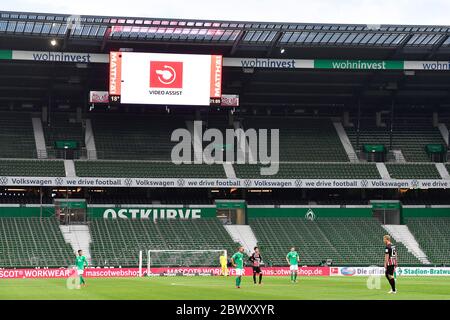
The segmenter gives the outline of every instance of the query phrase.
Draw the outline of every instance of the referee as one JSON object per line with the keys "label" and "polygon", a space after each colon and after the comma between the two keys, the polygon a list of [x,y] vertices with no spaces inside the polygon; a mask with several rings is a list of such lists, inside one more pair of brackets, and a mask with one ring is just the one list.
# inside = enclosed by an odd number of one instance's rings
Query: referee
{"label": "referee", "polygon": [[262,272],[260,267],[262,262],[262,258],[258,247],[254,247],[254,251],[252,255],[249,257],[249,261],[251,262],[253,269],[253,280],[255,285],[256,283],[256,278],[258,274],[259,276],[259,285],[263,284],[262,283]]}

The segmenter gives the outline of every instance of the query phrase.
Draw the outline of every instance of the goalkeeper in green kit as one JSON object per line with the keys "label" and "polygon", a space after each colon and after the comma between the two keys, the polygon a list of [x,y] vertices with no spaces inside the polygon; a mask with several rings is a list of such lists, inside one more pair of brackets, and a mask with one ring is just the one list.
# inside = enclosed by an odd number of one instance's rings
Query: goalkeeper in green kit
{"label": "goalkeeper in green kit", "polygon": [[86,283],[83,277],[84,269],[84,268],[88,266],[88,263],[86,258],[83,254],[82,250],[78,250],[78,255],[76,258],[75,263],[80,280],[80,284],[84,286],[86,286]]}

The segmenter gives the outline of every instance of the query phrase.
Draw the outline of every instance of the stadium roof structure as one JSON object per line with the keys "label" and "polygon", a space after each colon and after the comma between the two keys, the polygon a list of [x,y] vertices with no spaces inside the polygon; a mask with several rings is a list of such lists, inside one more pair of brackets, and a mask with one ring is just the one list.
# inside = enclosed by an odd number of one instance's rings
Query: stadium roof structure
{"label": "stadium roof structure", "polygon": [[[368,56],[377,51],[375,56],[383,59],[403,57],[408,54],[421,59],[433,59],[450,54],[450,26],[374,25],[340,24],[282,23],[221,21],[173,19],[93,16],[78,16],[59,14],[12,12],[0,11],[0,39],[8,39],[20,47],[16,40],[26,38],[31,41],[21,47],[39,49],[42,45],[37,40],[44,38],[53,38],[63,40],[62,49],[85,46],[96,52],[103,52],[109,48],[126,45],[134,47],[156,45],[166,51],[170,50],[173,46],[188,45],[201,51],[212,47],[227,55],[275,57],[280,55],[280,48],[289,48],[286,56],[299,58],[306,57],[310,54],[317,58],[324,54],[323,48],[334,48],[338,51],[326,51],[328,56],[339,57],[339,49],[344,49],[347,56],[353,51],[360,55],[364,54]],[[368,53],[366,49],[377,49]]]}
{"label": "stadium roof structure", "polygon": [[[223,93],[240,94],[240,105],[257,106],[308,106],[331,106],[335,111],[341,106],[356,107],[359,100],[364,106],[390,106],[394,100],[396,104],[413,105],[429,108],[450,107],[450,26],[417,26],[383,25],[279,23],[219,21],[93,16],[75,16],[59,14],[13,12],[0,11],[0,107],[8,108],[12,105],[31,104],[39,110],[39,105],[54,104],[86,106],[89,90],[108,90],[108,63],[73,63],[45,62],[6,58],[2,60],[2,51],[12,51],[33,53],[39,51],[47,53],[99,53],[105,55],[114,50],[149,52],[221,54],[229,58],[262,58],[328,60],[379,61],[399,63],[406,61],[441,61],[446,69],[428,69],[412,70],[393,68],[389,70],[364,69],[290,68],[260,68],[226,67],[223,73]],[[49,44],[52,39],[56,40],[56,47]]]}

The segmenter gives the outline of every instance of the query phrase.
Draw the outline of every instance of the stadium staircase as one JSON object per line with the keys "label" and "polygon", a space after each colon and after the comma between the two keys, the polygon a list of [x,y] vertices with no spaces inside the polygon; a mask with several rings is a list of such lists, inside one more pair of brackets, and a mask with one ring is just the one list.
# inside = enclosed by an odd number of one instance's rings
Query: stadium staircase
{"label": "stadium staircase", "polygon": [[442,163],[436,163],[435,165],[437,170],[442,178],[445,179],[450,179],[450,177],[449,173],[446,168],[444,164]]}
{"label": "stadium staircase", "polygon": [[391,150],[394,158],[394,162],[399,163],[405,163],[406,161],[401,150]]}
{"label": "stadium staircase", "polygon": [[76,177],[75,167],[74,162],[73,160],[64,160],[65,175],[68,177]]}
{"label": "stadium staircase", "polygon": [[356,153],[351,143],[343,126],[341,122],[333,122],[333,124],[335,128],[340,140],[343,147],[346,152],[350,162],[357,162],[359,161]]}
{"label": "stadium staircase", "polygon": [[440,130],[441,135],[445,142],[448,147],[449,143],[449,131],[445,123],[439,123],[438,126],[439,132]]}
{"label": "stadium staircase", "polygon": [[[256,155],[258,153],[254,153],[254,152],[251,148],[251,147],[247,142],[247,146],[244,145],[246,144],[244,140],[240,140],[238,145],[237,148],[241,150],[241,151],[246,149],[247,147],[248,151],[246,155],[251,163],[258,159],[254,159],[253,155],[255,154]],[[241,121],[234,121],[233,123],[233,127],[235,130],[240,129],[245,130],[242,125]]]}
{"label": "stadium staircase", "polygon": [[223,168],[227,178],[229,179],[233,179],[236,178],[236,174],[233,165],[230,163],[224,162],[223,164]]}
{"label": "stadium staircase", "polygon": [[83,254],[87,258],[89,265],[91,262],[90,245],[91,241],[91,237],[88,225],[60,225],[59,227],[62,234],[66,243],[70,244],[75,255],[79,250],[83,250]]}
{"label": "stadium staircase", "polygon": [[431,264],[427,256],[422,250],[419,245],[414,236],[406,225],[381,225],[395,241],[403,244],[407,249],[410,252],[423,264]]}
{"label": "stadium staircase", "polygon": [[[191,141],[194,152],[193,151],[193,156],[194,162],[199,161],[197,162],[201,162],[203,158],[203,151],[202,138],[199,130],[194,130],[194,121],[186,121],[186,126],[188,129],[192,138]],[[196,152],[196,150],[200,150],[200,152]]]}
{"label": "stadium staircase", "polygon": [[36,146],[37,154],[37,158],[40,159],[46,159],[48,156],[45,142],[45,138],[41,119],[33,116],[32,121],[33,129]]}
{"label": "stadium staircase", "polygon": [[92,125],[91,119],[86,119],[85,122],[86,123],[85,128],[85,143],[87,151],[87,158],[92,160],[96,160],[97,158],[97,151],[95,143],[95,139],[93,130]]}
{"label": "stadium staircase", "polygon": [[383,180],[384,179],[389,179],[391,178],[389,173],[385,164],[381,162],[377,162],[376,165],[377,168],[379,173]]}
{"label": "stadium staircase", "polygon": [[254,247],[257,246],[257,240],[255,235],[250,225],[224,225],[225,229],[233,240],[234,241],[239,243],[245,248],[245,252],[249,255],[253,252]]}

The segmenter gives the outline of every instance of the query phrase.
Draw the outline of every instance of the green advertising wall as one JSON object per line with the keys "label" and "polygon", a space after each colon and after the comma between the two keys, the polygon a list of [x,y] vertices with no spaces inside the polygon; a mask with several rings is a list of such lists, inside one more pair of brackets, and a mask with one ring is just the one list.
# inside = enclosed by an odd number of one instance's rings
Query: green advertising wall
{"label": "green advertising wall", "polygon": [[[40,217],[41,213],[41,211],[40,207],[29,207],[22,206],[18,207],[0,207],[0,217]],[[54,215],[54,208],[53,206],[51,207],[43,207],[42,210],[42,217],[50,217]]]}
{"label": "green advertising wall", "polygon": [[[120,209],[136,209],[140,210],[157,209],[159,213],[162,209],[166,210],[171,209],[179,210],[182,209],[183,214],[187,214],[186,209],[195,209],[200,210],[199,214],[201,218],[209,218],[216,217],[216,207],[203,208],[199,207],[187,208],[167,207],[169,208],[157,207],[125,207],[121,208],[117,207],[106,206],[102,207],[88,207],[88,218],[102,218],[106,209],[113,209],[117,212]],[[247,207],[247,218],[270,217],[305,217],[309,209],[308,207],[296,208],[277,208]],[[316,217],[372,217],[372,208],[334,208],[310,207]],[[11,205],[9,206],[0,206],[0,217],[39,217],[41,213],[40,206],[25,206]],[[402,218],[427,217],[450,217],[450,208],[414,208],[402,207]],[[42,217],[50,217],[54,215],[54,206],[44,206],[42,209]],[[132,216],[128,211],[125,215],[130,218]]]}
{"label": "green advertising wall", "polygon": [[117,218],[120,218],[119,215],[125,216],[128,218],[132,218],[133,213],[129,210],[139,210],[134,212],[137,219],[140,219],[142,214],[149,214],[148,218],[152,219],[154,217],[154,213],[155,209],[158,218],[164,218],[168,211],[169,210],[176,210],[177,214],[176,218],[180,218],[181,213],[184,217],[191,218],[193,214],[202,218],[207,218],[216,217],[216,208],[214,207],[209,208],[195,207],[185,208],[187,207],[113,207],[109,206],[99,207],[88,207],[88,218],[103,218],[106,211],[110,220],[115,213]]}
{"label": "green advertising wall", "polygon": [[435,217],[450,217],[450,208],[413,208],[403,207],[402,212],[403,218]]}
{"label": "green advertising wall", "polygon": [[313,208],[315,207],[307,208],[256,208],[250,207],[252,208],[247,208],[247,217],[250,218],[273,217],[305,217],[305,216],[310,208],[316,217],[355,217],[372,217],[372,208]]}

